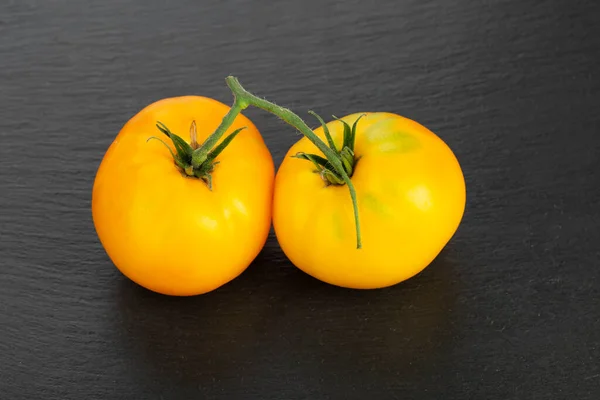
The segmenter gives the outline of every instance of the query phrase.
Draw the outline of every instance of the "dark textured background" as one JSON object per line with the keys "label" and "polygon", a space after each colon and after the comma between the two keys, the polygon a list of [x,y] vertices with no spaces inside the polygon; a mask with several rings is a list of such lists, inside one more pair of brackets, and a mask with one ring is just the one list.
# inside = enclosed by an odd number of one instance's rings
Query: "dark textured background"
{"label": "dark textured background", "polygon": [[[600,27],[600,7],[596,1],[382,1],[232,1],[149,1],[1,0],[0,9],[0,398],[5,399],[368,399],[598,399],[600,395],[600,131]],[[417,120],[439,134],[455,151],[464,169],[468,190],[467,210],[460,230],[437,260],[419,276],[390,289],[364,292],[334,288],[306,276],[287,262],[272,236],[256,262],[239,279],[208,295],[185,299],[163,297],[140,288],[119,275],[99,244],[91,222],[90,197],[94,175],[103,154],[123,124],[144,106],[163,97],[197,93],[232,103],[224,78],[234,73],[249,90],[302,113],[311,108],[324,115],[376,110],[392,111]],[[277,164],[298,136],[275,117],[253,108],[246,113],[263,132]]]}

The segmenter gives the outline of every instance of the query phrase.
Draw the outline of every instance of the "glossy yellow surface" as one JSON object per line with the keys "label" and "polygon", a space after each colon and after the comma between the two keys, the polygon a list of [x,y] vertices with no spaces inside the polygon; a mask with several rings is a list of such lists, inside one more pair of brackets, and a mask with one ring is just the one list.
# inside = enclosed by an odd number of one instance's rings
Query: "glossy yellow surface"
{"label": "glossy yellow surface", "polygon": [[[413,276],[428,266],[453,236],[463,216],[466,197],[464,177],[458,162],[452,151],[439,137],[418,123],[391,113],[357,113],[341,118],[351,126],[361,114],[366,114],[357,124],[355,155],[360,157],[351,180],[356,187],[363,245],[362,249],[356,249],[356,233],[351,200],[347,186],[326,186],[309,161],[290,157],[299,152],[322,154],[307,138],[303,138],[290,148],[276,176],[274,196],[273,222],[278,241],[286,255],[297,267],[316,278],[337,286],[364,289],[385,287],[396,284]],[[343,140],[343,124],[337,120],[327,124],[338,148]],[[313,131],[325,141],[323,130],[319,127]]]}
{"label": "glossy yellow surface", "polygon": [[93,189],[92,210],[95,227],[101,242],[116,267],[127,277],[150,290],[169,295],[194,295],[209,292],[232,280],[244,271],[263,247],[270,229],[274,167],[272,158],[258,130],[249,119],[240,114],[221,140],[237,128],[246,127],[216,159],[221,162],[214,169],[212,191],[200,180],[183,176],[177,169],[167,148],[157,140],[146,141],[152,136],[160,137],[175,151],[171,141],[154,126],[159,120],[189,143],[190,139],[189,129],[192,121],[196,121],[199,144],[203,142],[218,126],[229,107],[212,99],[196,96],[186,96],[161,100],[148,106],[127,122],[107,151],[98,170]]}

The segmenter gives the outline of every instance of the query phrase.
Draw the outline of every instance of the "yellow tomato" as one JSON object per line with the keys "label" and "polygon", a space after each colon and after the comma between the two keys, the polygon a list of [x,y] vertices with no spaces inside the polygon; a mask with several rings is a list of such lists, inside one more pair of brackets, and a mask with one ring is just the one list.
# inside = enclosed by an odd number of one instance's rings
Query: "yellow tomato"
{"label": "yellow tomato", "polygon": [[[188,143],[194,143],[190,128],[194,121],[197,128],[197,142],[201,144],[217,127],[231,108],[215,100],[198,96],[184,96],[161,100],[149,105],[127,122],[108,149],[99,167],[93,188],[92,205],[93,220],[100,240],[111,260],[122,273],[141,286],[159,293],[182,296],[206,293],[232,280],[244,271],[263,247],[270,229],[274,167],[272,158],[258,130],[249,119],[239,113],[229,130],[246,127],[218,156],[212,174],[212,189],[202,180],[185,174],[175,165],[173,157],[166,145],[176,154],[177,147],[158,130],[156,125],[158,120]],[[158,140],[147,140],[153,136],[164,138],[163,144]]]}
{"label": "yellow tomato", "polygon": [[[418,123],[395,114],[376,112],[349,115],[341,119],[351,126],[363,114],[357,125],[354,152],[357,160],[351,178],[356,190],[362,237],[362,248],[357,249],[353,208],[347,185],[327,185],[308,160],[291,157],[299,153],[323,154],[305,136],[290,148],[276,176],[274,194],[273,222],[277,238],[285,254],[300,269],[318,279],[337,286],[365,289],[391,286],[409,278],[423,270],[440,252],[455,233],[463,216],[466,198],[465,181],[457,159],[450,149],[439,137]],[[344,126],[339,120],[326,124],[339,151],[342,147]],[[323,126],[313,132],[325,142]]]}

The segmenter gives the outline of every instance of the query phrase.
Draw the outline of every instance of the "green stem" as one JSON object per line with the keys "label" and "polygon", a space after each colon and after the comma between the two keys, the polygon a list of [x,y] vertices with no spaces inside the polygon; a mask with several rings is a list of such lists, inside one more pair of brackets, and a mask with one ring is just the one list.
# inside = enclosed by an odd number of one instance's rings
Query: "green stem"
{"label": "green stem", "polygon": [[241,100],[236,96],[234,103],[228,112],[223,118],[221,123],[212,135],[211,134],[201,146],[193,152],[192,159],[192,167],[197,168],[207,159],[208,155],[217,142],[232,124],[238,115],[247,105],[243,107],[243,100]]}
{"label": "green stem", "polygon": [[[339,174],[349,189],[354,211],[357,243],[358,250],[362,247],[360,223],[358,209],[356,190],[350,178],[346,172],[340,156],[332,149],[327,146],[306,124],[302,119],[291,111],[268,101],[257,97],[245,90],[234,76],[230,76],[225,79],[227,84],[232,91],[235,97],[235,101],[233,106],[229,113],[224,117],[222,122],[215,132],[205,143],[207,143],[214,138],[215,143],[220,137],[229,127],[239,112],[251,105],[260,108],[277,116],[294,127],[307,137],[327,158],[331,164]],[[198,160],[204,155],[199,153]]]}

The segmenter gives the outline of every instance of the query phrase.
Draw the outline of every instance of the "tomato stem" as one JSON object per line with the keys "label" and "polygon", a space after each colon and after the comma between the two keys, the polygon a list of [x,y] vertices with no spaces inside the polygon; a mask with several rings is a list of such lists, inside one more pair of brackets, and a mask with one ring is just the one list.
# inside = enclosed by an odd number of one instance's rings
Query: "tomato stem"
{"label": "tomato stem", "polygon": [[[331,165],[335,170],[335,172],[325,169],[324,177],[339,184],[339,178],[348,186],[353,206],[356,231],[356,241],[358,250],[362,247],[361,233],[357,199],[355,188],[346,170],[352,171],[352,165],[343,165],[348,163],[353,164],[347,157],[353,156],[353,141],[349,147],[350,152],[346,151],[343,155],[339,153],[335,147],[331,148],[312,131],[301,118],[288,109],[282,107],[268,101],[255,96],[244,89],[236,77],[230,76],[226,78],[226,83],[232,91],[235,97],[235,102],[230,112],[226,115],[221,124],[207,142],[214,136],[218,138],[218,133],[222,134],[231,124],[237,113],[251,105],[260,108],[277,116],[298,130],[304,135],[324,154]],[[231,119],[230,114],[234,116]],[[335,176],[336,172],[339,177]]]}
{"label": "tomato stem", "polygon": [[223,119],[221,123],[215,131],[215,132],[208,137],[202,145],[195,150],[192,155],[192,166],[195,168],[199,168],[201,164],[205,162],[214,146],[232,124],[242,109],[238,101],[236,100],[233,105]]}

